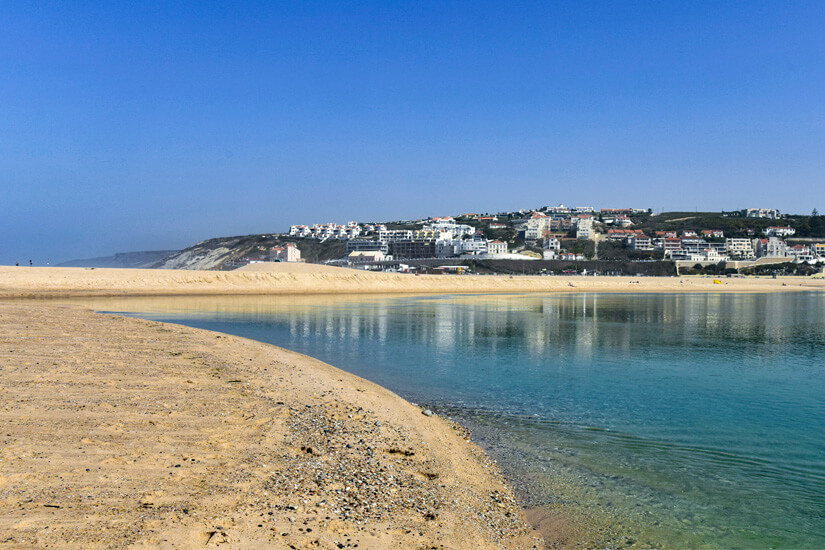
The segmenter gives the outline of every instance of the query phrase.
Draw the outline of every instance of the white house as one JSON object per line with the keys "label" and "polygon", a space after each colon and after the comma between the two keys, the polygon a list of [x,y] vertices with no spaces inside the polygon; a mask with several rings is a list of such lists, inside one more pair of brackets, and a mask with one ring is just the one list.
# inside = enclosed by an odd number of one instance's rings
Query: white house
{"label": "white house", "polygon": [[625,228],[631,226],[633,223],[631,219],[625,215],[621,214],[614,217],[612,221],[613,225]]}
{"label": "white house", "polygon": [[495,254],[506,254],[508,250],[507,243],[499,240],[492,241],[488,241],[487,246],[487,253],[492,255]]}
{"label": "white house", "polygon": [[788,249],[789,254],[794,257],[798,261],[814,261],[814,257],[812,253],[811,247],[800,244],[793,246]]}
{"label": "white house", "polygon": [[795,229],[789,226],[772,226],[765,229],[764,232],[765,235],[771,237],[786,237],[791,236],[795,234]]}
{"label": "white house", "polygon": [[544,239],[543,248],[546,250],[554,251],[557,255],[560,250],[561,244],[558,238],[552,237],[548,237]]}

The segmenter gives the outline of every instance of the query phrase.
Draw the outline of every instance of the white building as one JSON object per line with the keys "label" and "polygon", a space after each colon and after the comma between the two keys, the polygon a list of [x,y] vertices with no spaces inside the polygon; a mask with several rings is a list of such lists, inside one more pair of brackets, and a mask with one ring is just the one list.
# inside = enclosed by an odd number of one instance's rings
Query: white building
{"label": "white building", "polygon": [[580,240],[593,240],[593,218],[588,215],[584,215],[579,217],[576,226],[577,227],[576,234],[576,238]]}
{"label": "white building", "polygon": [[487,253],[491,255],[496,254],[506,254],[508,250],[507,242],[496,240],[494,241],[488,241],[487,248]]}
{"label": "white building", "polygon": [[535,241],[541,238],[543,232],[549,230],[550,228],[552,218],[541,213],[535,211],[527,222],[525,234],[525,240],[530,241]]}
{"label": "white building", "polygon": [[788,248],[788,253],[795,258],[795,260],[800,262],[805,261],[813,262],[815,259],[811,249],[811,247],[800,244],[793,246]]}
{"label": "white building", "polygon": [[778,209],[758,208],[747,208],[742,211],[743,217],[756,218],[779,219],[781,215]]}
{"label": "white building", "polygon": [[621,214],[612,219],[612,225],[624,228],[631,226],[633,223],[631,219],[625,215]]}
{"label": "white building", "polygon": [[771,237],[786,237],[791,236],[795,234],[795,229],[789,226],[772,226],[765,229],[764,232],[765,235]]}
{"label": "white building", "polygon": [[471,226],[464,224],[457,224],[453,218],[446,217],[434,218],[431,223],[423,225],[422,230],[428,232],[439,234],[441,238],[451,238],[458,239],[466,235],[473,235],[476,230]]}
{"label": "white building", "polygon": [[389,242],[401,240],[413,240],[413,230],[389,230],[385,229],[380,231],[379,232],[379,240],[383,242]]}
{"label": "white building", "polygon": [[755,253],[751,239],[743,238],[728,238],[725,243],[726,251],[730,257],[738,259],[752,259],[755,257]]}
{"label": "white building", "polygon": [[461,254],[465,254],[476,255],[488,253],[488,247],[487,240],[477,234],[474,238],[462,239],[458,240]]}
{"label": "white building", "polygon": [[767,239],[756,239],[756,257],[788,257],[788,248],[785,242],[776,237],[770,237]]}
{"label": "white building", "polygon": [[273,247],[270,251],[270,261],[297,262],[301,261],[301,255],[300,251],[294,243],[288,243],[281,247]]}
{"label": "white building", "polygon": [[543,249],[552,251],[557,254],[561,249],[561,244],[558,238],[552,237],[546,237],[543,242]]}
{"label": "white building", "polygon": [[633,250],[649,251],[654,249],[653,244],[651,238],[643,234],[637,234],[628,239],[628,243]]}
{"label": "white building", "polygon": [[349,263],[356,266],[361,265],[367,265],[385,261],[392,258],[379,251],[354,251],[349,254],[347,258]]}
{"label": "white building", "polygon": [[705,249],[679,249],[681,250],[671,252],[671,259],[681,261],[706,262],[710,262],[717,263],[727,259],[727,256],[720,254],[718,250],[714,248],[707,248]]}

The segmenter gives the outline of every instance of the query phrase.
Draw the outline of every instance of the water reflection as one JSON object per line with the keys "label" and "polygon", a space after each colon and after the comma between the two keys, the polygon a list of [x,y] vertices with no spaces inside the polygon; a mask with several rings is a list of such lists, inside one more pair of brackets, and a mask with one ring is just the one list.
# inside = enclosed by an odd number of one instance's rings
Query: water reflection
{"label": "water reflection", "polygon": [[560,351],[584,358],[593,357],[595,349],[610,348],[615,354],[636,353],[650,346],[709,348],[721,342],[744,346],[749,355],[768,357],[776,344],[797,343],[806,356],[821,350],[823,295],[818,293],[750,295],[720,294],[670,295],[665,299],[660,295],[508,295],[447,298],[372,297],[366,296],[206,297],[86,299],[80,301],[98,310],[125,311],[147,316],[255,320],[259,322],[274,320],[287,324],[292,337],[322,336],[331,339],[369,339],[386,343],[392,325],[393,338],[424,344],[446,353],[475,347],[495,353],[504,341],[522,347],[533,356],[558,355]]}
{"label": "water reflection", "polygon": [[[517,475],[540,476],[538,469],[552,455],[554,464],[568,464],[576,479],[601,487],[594,499],[603,498],[612,483],[616,494],[646,495],[646,509],[673,515],[671,529],[684,528],[684,520],[707,527],[714,537],[741,532],[757,541],[779,541],[779,546],[814,546],[825,541],[825,449],[821,439],[825,415],[825,293],[786,294],[578,295],[511,295],[440,297],[301,296],[95,299],[82,301],[95,309],[124,312],[242,335],[306,353],[375,381],[412,400],[455,411],[472,422],[507,434],[505,447],[515,456],[532,457]],[[794,537],[781,533],[785,525],[798,526]],[[749,546],[734,536],[729,545]]]}

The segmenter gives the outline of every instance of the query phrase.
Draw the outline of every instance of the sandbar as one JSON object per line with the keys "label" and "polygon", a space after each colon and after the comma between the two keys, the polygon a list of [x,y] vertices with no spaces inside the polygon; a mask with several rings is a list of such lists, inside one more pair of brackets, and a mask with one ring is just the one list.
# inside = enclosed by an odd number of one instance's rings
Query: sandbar
{"label": "sandbar", "polygon": [[825,290],[825,280],[802,277],[762,278],[667,277],[526,276],[466,275],[418,275],[375,272],[307,264],[261,263],[230,272],[212,271],[16,267],[0,266],[0,298],[15,297],[161,295],[240,295],[321,294],[424,294],[530,292],[766,292],[813,290]]}

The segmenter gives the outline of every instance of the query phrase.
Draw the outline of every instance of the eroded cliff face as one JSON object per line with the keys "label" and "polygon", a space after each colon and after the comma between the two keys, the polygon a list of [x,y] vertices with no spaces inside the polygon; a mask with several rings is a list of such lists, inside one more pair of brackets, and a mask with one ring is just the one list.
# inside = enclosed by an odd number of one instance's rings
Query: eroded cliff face
{"label": "eroded cliff face", "polygon": [[219,269],[232,255],[233,249],[229,247],[221,246],[214,248],[204,246],[200,243],[172,255],[156,263],[153,267],[163,269],[181,269],[204,270]]}
{"label": "eroded cliff face", "polygon": [[346,242],[337,240],[322,242],[312,239],[296,239],[274,234],[256,234],[252,235],[215,238],[203,241],[159,260],[149,267],[160,269],[212,270],[231,269],[244,264],[246,259],[268,259],[271,248],[289,243],[296,243],[304,260],[311,263],[322,263],[328,260],[343,258],[346,253]]}

